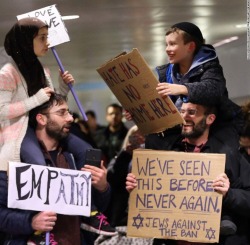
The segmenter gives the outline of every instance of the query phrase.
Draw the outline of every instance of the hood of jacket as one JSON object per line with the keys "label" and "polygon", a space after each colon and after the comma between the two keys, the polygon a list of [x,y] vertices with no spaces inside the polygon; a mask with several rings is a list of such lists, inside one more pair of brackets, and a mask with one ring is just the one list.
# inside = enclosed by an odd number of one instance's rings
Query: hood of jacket
{"label": "hood of jacket", "polygon": [[[211,45],[203,45],[199,51],[194,57],[194,59],[191,66],[188,71],[183,77],[183,78],[187,78],[203,64],[209,61],[214,60],[218,58],[215,50],[213,46]],[[174,64],[172,70],[172,78],[174,81],[174,83],[179,83],[176,81],[178,81],[180,76],[179,73],[179,66],[178,64]]]}

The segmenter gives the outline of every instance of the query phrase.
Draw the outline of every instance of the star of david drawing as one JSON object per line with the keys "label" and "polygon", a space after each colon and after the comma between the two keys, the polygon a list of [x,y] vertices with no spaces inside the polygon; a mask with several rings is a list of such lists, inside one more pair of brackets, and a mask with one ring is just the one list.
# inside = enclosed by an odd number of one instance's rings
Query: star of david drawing
{"label": "star of david drawing", "polygon": [[138,229],[141,227],[143,227],[143,223],[142,223],[144,218],[140,216],[142,215],[138,214],[137,216],[133,217],[134,222],[133,222],[132,226],[134,226]]}
{"label": "star of david drawing", "polygon": [[215,230],[211,229],[213,228],[211,226],[210,229],[206,229],[207,235],[206,233],[206,238],[210,239],[208,240],[215,239]]}

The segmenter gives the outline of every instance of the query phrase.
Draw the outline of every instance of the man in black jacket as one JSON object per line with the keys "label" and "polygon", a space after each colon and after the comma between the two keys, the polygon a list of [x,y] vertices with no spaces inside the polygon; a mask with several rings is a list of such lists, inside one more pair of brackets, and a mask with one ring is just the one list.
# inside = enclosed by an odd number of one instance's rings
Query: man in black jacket
{"label": "man in black jacket", "polygon": [[128,130],[124,124],[122,120],[123,114],[123,108],[119,105],[115,103],[108,105],[106,109],[106,119],[108,123],[109,124],[105,127],[97,131],[94,137],[95,142],[97,146],[97,148],[101,149],[103,154],[103,160],[107,166],[110,161],[110,160],[118,154],[121,148],[121,146],[126,135]]}
{"label": "man in black jacket", "polygon": [[[0,232],[6,233],[5,244],[22,245],[27,244],[27,240],[37,239],[37,236],[32,236],[36,231],[43,232],[51,231],[54,235],[54,239],[60,244],[69,245],[81,245],[80,232],[80,216],[69,216],[57,214],[49,211],[37,212],[25,210],[12,209],[7,207],[7,172],[0,171]],[[73,120],[73,116],[69,113],[68,106],[64,97],[57,94],[53,94],[48,102],[36,108],[31,112],[35,119],[35,132],[38,139],[46,161],[46,165],[55,167],[73,169],[77,169],[71,154],[70,154],[62,141],[68,136],[70,127]],[[91,166],[84,166],[84,170],[90,171],[92,180],[93,190],[93,198],[97,207],[102,211],[106,208],[110,197],[110,188],[106,178],[106,170],[103,166],[99,168]]]}
{"label": "man in black jacket", "polygon": [[[243,156],[239,152],[237,147],[233,148],[225,142],[221,141],[213,131],[212,126],[216,118],[215,108],[191,103],[183,103],[180,112],[186,123],[181,127],[171,131],[163,137],[156,134],[149,135],[146,139],[146,148],[158,150],[169,150],[189,152],[216,153],[222,153],[226,154],[226,158],[225,173],[222,173],[214,182],[213,187],[215,190],[223,195],[223,213],[225,210],[232,216],[237,228],[236,234],[229,236],[221,236],[219,244],[231,245],[239,244],[246,245],[250,244],[249,235],[249,217],[247,217],[250,212],[250,166]],[[131,172],[127,177],[126,187],[129,192],[137,186],[135,177]],[[167,244],[185,244],[185,242],[179,243],[179,241],[167,241]],[[160,244],[165,244],[162,240]]]}

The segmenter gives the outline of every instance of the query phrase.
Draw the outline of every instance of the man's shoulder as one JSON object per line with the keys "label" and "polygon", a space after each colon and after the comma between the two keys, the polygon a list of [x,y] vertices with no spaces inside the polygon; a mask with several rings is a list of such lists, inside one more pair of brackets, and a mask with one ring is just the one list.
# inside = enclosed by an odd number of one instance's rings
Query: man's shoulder
{"label": "man's shoulder", "polygon": [[100,135],[106,132],[107,130],[108,132],[108,126],[103,126],[99,128],[98,128],[95,133],[95,135]]}
{"label": "man's shoulder", "polygon": [[124,123],[122,123],[121,132],[126,133],[128,132],[128,128],[126,127]]}
{"label": "man's shoulder", "polygon": [[208,145],[210,149],[210,153],[219,153],[232,154],[237,153],[238,155],[238,146],[237,144],[233,144],[229,142],[226,141],[228,140],[223,140],[215,134],[210,134],[209,137],[207,144]]}
{"label": "man's shoulder", "polygon": [[96,131],[106,128],[106,126],[98,124],[96,130]]}
{"label": "man's shoulder", "polygon": [[100,146],[101,143],[102,145],[104,141],[105,141],[109,134],[109,131],[107,126],[106,126],[104,127],[103,127],[97,130],[96,131],[93,135],[93,138],[95,142],[98,145],[96,146]]}

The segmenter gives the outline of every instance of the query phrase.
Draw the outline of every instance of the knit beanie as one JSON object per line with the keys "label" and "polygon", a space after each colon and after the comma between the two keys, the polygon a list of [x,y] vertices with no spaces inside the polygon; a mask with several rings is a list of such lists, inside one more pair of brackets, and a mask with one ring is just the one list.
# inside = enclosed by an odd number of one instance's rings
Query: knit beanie
{"label": "knit beanie", "polygon": [[195,24],[188,22],[182,22],[174,24],[171,28],[177,28],[183,31],[184,31],[194,38],[201,42],[202,44],[203,42],[203,36],[200,30]]}

